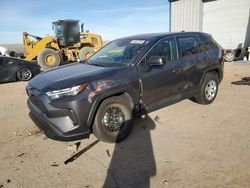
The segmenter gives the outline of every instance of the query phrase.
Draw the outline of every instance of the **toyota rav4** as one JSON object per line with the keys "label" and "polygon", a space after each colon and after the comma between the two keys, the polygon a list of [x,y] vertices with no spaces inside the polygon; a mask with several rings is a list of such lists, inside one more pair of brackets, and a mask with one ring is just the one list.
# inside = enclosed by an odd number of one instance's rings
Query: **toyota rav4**
{"label": "toyota rav4", "polygon": [[129,134],[133,126],[133,120],[137,117],[168,105],[175,103],[184,99],[190,99],[201,104],[209,104],[213,102],[216,97],[218,90],[218,86],[223,77],[223,68],[224,66],[221,47],[209,34],[197,32],[181,32],[179,33],[167,33],[145,34],[127,37],[115,40],[104,47],[87,60],[83,62],[71,64],[49,70],[39,75],[31,80],[26,88],[28,96],[27,104],[30,110],[29,115],[36,125],[50,138],[62,141],[71,141],[86,138],[92,133],[100,140],[108,142],[119,142],[126,138]]}

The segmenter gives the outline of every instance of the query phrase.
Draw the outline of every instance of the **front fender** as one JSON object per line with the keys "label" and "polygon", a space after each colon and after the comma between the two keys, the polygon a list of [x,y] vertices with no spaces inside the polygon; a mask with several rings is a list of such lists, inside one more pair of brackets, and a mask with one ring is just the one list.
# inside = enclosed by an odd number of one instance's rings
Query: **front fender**
{"label": "front fender", "polygon": [[[116,96],[121,95],[125,93],[129,95],[129,96],[132,100],[133,104],[139,104],[139,94],[136,90],[136,89],[130,86],[119,86],[121,87],[112,88],[114,87],[103,89],[99,94],[98,92],[95,96],[91,96],[93,95],[93,92],[90,92],[88,99],[92,104],[87,121],[87,124],[89,127],[92,126],[95,116],[96,113],[99,107],[104,100],[112,96]],[[106,87],[108,87],[107,85]]]}

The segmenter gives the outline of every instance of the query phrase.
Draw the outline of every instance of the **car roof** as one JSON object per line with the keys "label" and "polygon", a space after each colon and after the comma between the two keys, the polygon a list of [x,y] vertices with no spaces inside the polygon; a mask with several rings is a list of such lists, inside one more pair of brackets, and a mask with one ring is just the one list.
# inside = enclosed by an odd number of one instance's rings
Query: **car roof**
{"label": "car roof", "polygon": [[3,55],[0,55],[1,58],[13,60],[22,60],[24,59],[20,59],[16,57],[7,56]]}
{"label": "car roof", "polygon": [[19,63],[23,62],[27,63],[25,62],[30,63],[35,63],[35,61],[28,61],[24,59],[15,57],[8,56],[0,55],[0,58],[4,59],[13,60],[17,62],[21,62]]}
{"label": "car roof", "polygon": [[132,39],[148,40],[158,40],[166,37],[180,35],[200,34],[204,34],[206,33],[198,32],[186,32],[182,31],[184,32],[172,32],[156,33],[152,33],[142,34],[134,35],[126,37],[119,38],[118,40],[125,39],[134,40]]}

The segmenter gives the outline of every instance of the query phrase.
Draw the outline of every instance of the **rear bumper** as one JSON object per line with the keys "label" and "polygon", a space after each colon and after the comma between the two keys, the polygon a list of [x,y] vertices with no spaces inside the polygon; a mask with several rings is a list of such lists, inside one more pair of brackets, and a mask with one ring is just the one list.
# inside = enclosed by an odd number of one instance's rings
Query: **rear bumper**
{"label": "rear bumper", "polygon": [[32,102],[29,98],[27,102],[28,107],[30,111],[29,115],[32,120],[38,127],[38,128],[42,130],[46,136],[52,139],[60,141],[70,141],[88,138],[90,133],[89,129],[84,129],[86,130],[82,131],[81,126],[70,123],[72,121],[70,117],[72,117],[72,111],[70,111],[64,110],[62,114],[61,109],[53,109],[52,114],[53,115],[48,115],[47,113],[43,111],[34,104]]}

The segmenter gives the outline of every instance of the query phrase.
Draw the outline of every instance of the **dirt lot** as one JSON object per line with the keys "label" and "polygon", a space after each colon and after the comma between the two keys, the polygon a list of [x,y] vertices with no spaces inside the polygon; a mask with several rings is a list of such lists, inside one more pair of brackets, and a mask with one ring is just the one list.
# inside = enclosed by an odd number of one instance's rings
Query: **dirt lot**
{"label": "dirt lot", "polygon": [[138,121],[130,137],[125,141],[119,144],[109,144],[100,142],[90,145],[97,139],[93,136],[87,140],[83,140],[79,148],[83,153],[74,161],[65,165],[64,161],[72,155],[73,151],[67,151],[67,143],[58,142],[46,138],[43,134],[38,132],[35,126],[27,116],[28,112],[26,105],[25,83],[13,83],[0,85],[1,98],[0,103],[0,187],[103,187],[206,187],[250,187],[250,86],[232,85],[231,82],[239,80],[243,77],[250,76],[250,64],[229,64],[225,65],[225,75],[217,98],[213,104],[208,106],[199,105],[188,100],[183,101],[150,114],[146,119]]}

